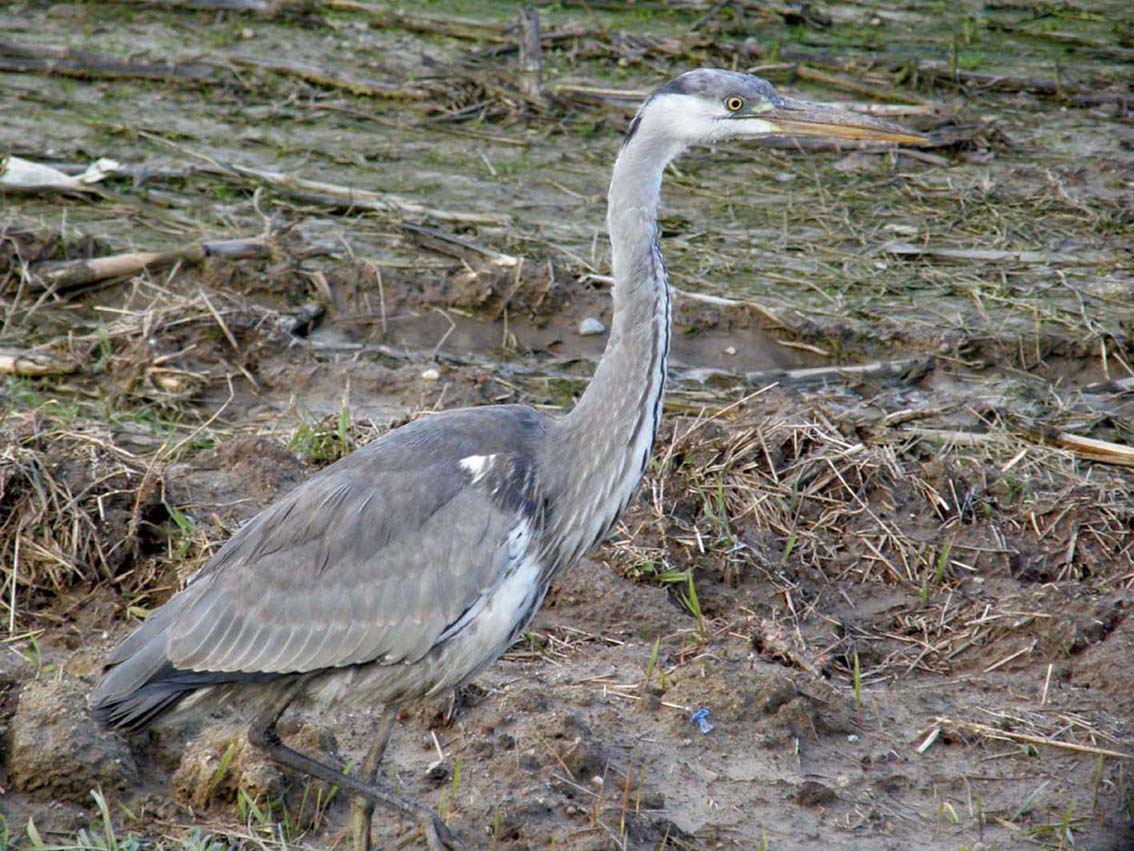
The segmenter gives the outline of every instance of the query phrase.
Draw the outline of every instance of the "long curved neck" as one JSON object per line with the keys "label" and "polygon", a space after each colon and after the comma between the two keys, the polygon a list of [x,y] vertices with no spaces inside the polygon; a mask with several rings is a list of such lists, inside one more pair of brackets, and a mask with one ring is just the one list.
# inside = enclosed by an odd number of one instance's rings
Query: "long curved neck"
{"label": "long curved neck", "polygon": [[554,460],[556,500],[552,531],[563,561],[571,561],[604,536],[634,493],[645,470],[661,416],[670,334],[670,295],[663,261],[658,246],[657,214],[663,168],[681,149],[674,144],[648,141],[640,132],[625,142],[614,168],[608,199],[608,223],[612,245],[614,317],[606,349],[591,382],[573,410],[558,422],[550,454]]}

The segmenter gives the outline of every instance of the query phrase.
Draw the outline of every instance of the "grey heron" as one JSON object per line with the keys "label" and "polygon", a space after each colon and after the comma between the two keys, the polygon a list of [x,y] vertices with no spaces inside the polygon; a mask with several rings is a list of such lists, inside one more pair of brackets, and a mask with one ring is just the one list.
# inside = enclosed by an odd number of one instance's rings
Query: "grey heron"
{"label": "grey heron", "polygon": [[[671,328],[670,294],[658,239],[657,215],[663,168],[690,145],[787,135],[918,144],[924,137],[865,115],[783,97],[764,79],[737,72],[704,69],[687,72],[659,88],[637,111],[618,155],[608,193],[608,224],[612,248],[614,316],[606,349],[587,388],[569,414],[556,418],[516,404],[441,412],[393,430],[310,478],[238,530],[189,582],[112,651],[92,698],[94,718],[110,727],[130,731],[225,700],[241,700],[253,711],[248,738],[282,765],[337,785],[351,794],[355,848],[368,848],[375,802],[420,820],[430,849],[462,847],[437,814],[380,784],[377,769],[400,703],[441,694],[465,682],[504,653],[536,613],[554,576],[604,538],[635,493],[648,461],[661,416]],[[347,775],[285,745],[276,732],[276,723],[293,699],[383,706],[379,730],[357,775]]]}

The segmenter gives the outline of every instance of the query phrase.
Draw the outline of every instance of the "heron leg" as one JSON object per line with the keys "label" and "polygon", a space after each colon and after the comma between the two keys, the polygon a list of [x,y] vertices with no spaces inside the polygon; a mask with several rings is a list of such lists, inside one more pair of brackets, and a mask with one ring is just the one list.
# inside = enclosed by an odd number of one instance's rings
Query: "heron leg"
{"label": "heron leg", "polygon": [[[386,749],[396,722],[399,707],[395,704],[390,704],[384,707],[378,726],[376,735],[359,770],[359,778],[370,785],[376,782],[380,763]],[[354,851],[372,851],[370,830],[375,805],[374,801],[364,796],[357,796],[351,800],[351,821]]]}
{"label": "heron leg", "polygon": [[249,741],[266,752],[268,756],[283,766],[337,786],[356,797],[361,797],[399,812],[419,822],[431,851],[464,851],[465,845],[448,828],[438,815],[426,807],[414,801],[400,797],[372,782],[368,782],[337,770],[293,749],[282,742],[276,729],[276,724],[302,685],[300,681],[254,719],[248,730]]}

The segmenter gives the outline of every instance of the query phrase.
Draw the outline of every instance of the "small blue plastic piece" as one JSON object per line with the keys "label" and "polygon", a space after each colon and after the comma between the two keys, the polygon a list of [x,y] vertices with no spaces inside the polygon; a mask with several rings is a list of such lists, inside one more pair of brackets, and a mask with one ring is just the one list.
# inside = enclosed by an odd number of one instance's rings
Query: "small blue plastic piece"
{"label": "small blue plastic piece", "polygon": [[698,726],[702,734],[707,734],[712,731],[714,727],[708,720],[710,713],[709,708],[700,708],[693,713],[690,721]]}

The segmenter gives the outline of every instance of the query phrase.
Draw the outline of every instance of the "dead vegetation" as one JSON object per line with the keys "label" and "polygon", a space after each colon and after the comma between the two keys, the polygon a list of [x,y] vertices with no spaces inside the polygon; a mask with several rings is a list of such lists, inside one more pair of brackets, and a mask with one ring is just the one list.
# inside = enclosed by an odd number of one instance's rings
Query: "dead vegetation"
{"label": "dead vegetation", "polygon": [[[874,4],[586,3],[543,8],[537,52],[530,26],[494,7],[459,15],[351,1],[99,3],[111,25],[95,26],[91,5],[0,11],[0,613],[15,668],[0,666],[0,728],[15,729],[29,765],[68,763],[71,716],[37,751],[38,712],[60,694],[77,706],[105,648],[99,637],[146,613],[271,498],[409,415],[462,404],[521,402],[559,410],[572,401],[602,348],[577,328],[608,311],[601,200],[618,129],[657,81],[694,64],[748,68],[817,99],[854,99],[933,134],[920,150],[696,152],[668,175],[663,244],[677,291],[669,414],[642,495],[598,560],[556,588],[548,613],[457,712],[427,709],[408,721],[400,764],[468,834],[511,848],[796,848],[804,831],[836,847],[1122,847],[1129,836],[1132,755],[1128,608],[1134,586],[1129,10],[989,4],[979,19]],[[33,816],[83,847],[110,847],[118,794],[141,814],[123,828],[166,847],[326,847],[346,812],[324,790],[299,789],[253,765],[242,784],[240,747],[224,736],[157,745],[159,772],[174,779],[181,810],[97,740],[53,794],[4,759],[0,783],[15,790],[12,836]],[[524,73],[517,73],[521,26],[529,26]],[[336,751],[316,727],[299,728],[316,746]],[[81,118],[73,89],[92,96]]]}
{"label": "dead vegetation", "polygon": [[[797,651],[824,669],[837,662],[849,674],[851,656],[859,655],[865,680],[882,679],[919,670],[948,675],[976,666],[990,672],[1040,648],[1047,654],[1064,657],[1104,638],[1119,620],[1134,574],[1134,514],[1127,498],[1128,474],[1082,463],[1068,453],[1032,444],[1005,430],[980,432],[981,439],[970,443],[944,442],[927,427],[912,435],[902,428],[863,430],[856,411],[818,407],[790,394],[773,391],[715,418],[676,421],[647,483],[652,499],[639,504],[626,523],[615,561],[630,576],[685,571],[699,584],[701,607],[708,616],[727,616],[735,589],[750,588],[772,612],[760,622],[776,624],[800,641]],[[854,610],[869,599],[889,599],[885,618],[862,619]],[[1062,595],[1085,598],[1082,612],[1044,613]]]}

